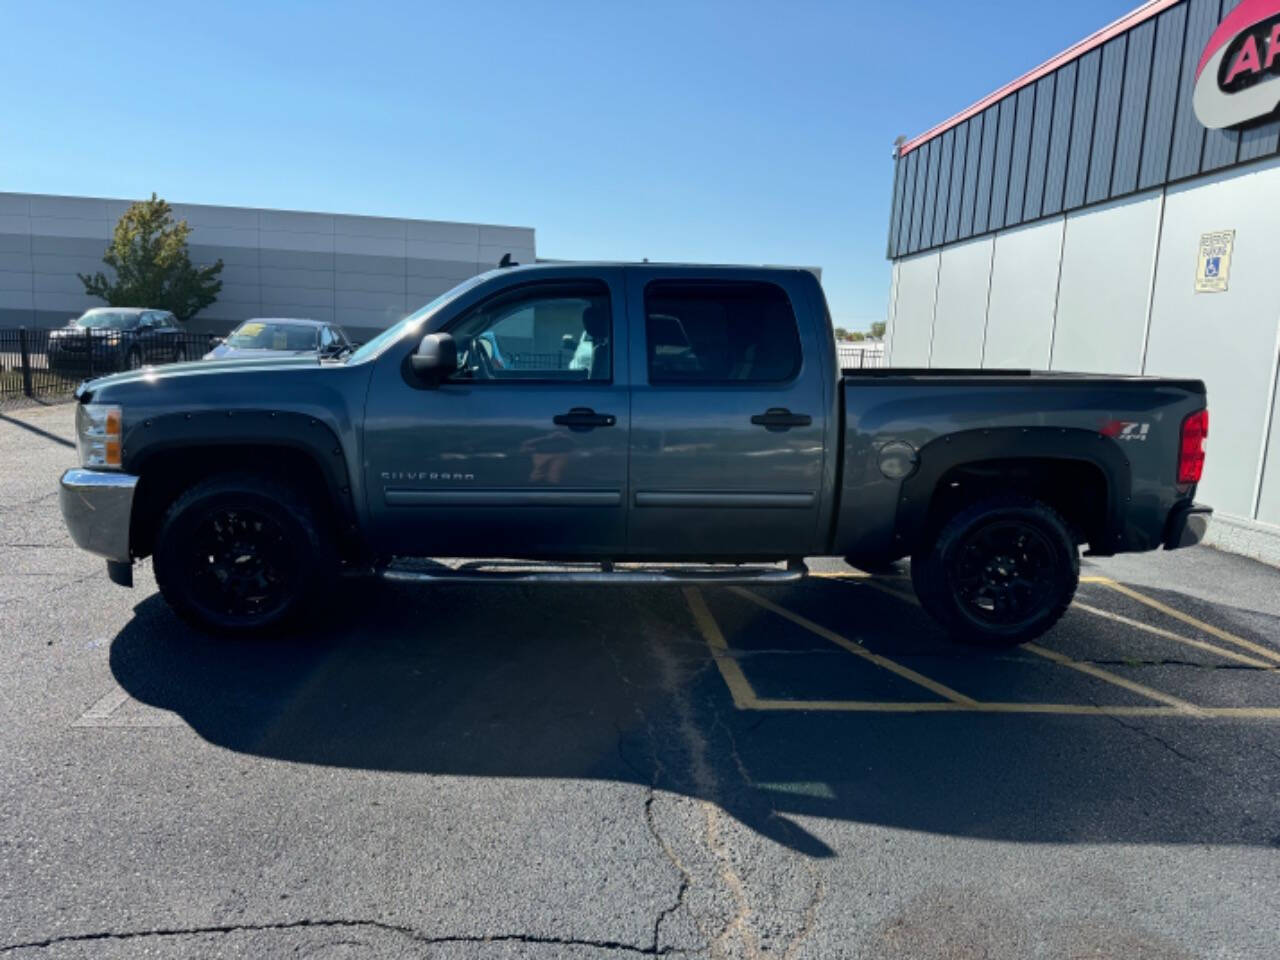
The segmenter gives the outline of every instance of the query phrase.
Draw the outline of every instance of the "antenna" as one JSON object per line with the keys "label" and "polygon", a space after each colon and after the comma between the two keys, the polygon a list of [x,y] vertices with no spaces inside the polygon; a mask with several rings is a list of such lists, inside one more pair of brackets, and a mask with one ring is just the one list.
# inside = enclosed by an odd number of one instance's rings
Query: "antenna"
{"label": "antenna", "polygon": [[502,257],[498,264],[498,268],[505,268],[519,266],[518,262],[514,261],[511,256],[510,252],[506,252]]}

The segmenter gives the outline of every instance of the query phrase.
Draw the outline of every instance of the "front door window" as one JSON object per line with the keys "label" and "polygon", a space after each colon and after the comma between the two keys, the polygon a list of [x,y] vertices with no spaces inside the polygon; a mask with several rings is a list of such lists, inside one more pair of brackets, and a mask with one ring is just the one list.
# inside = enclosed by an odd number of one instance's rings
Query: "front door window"
{"label": "front door window", "polygon": [[533,285],[483,303],[450,327],[459,349],[459,371],[452,377],[456,381],[503,381],[610,382],[612,378],[612,348],[610,300],[604,284],[576,282]]}

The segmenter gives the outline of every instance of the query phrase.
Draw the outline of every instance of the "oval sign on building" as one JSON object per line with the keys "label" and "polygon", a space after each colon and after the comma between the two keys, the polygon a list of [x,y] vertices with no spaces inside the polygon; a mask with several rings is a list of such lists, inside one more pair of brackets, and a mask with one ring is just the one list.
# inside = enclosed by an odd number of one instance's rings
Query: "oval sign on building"
{"label": "oval sign on building", "polygon": [[1243,0],[1222,22],[1211,36],[1198,64],[1193,99],[1194,112],[1203,125],[1212,129],[1231,127],[1271,113],[1280,105],[1280,0]]}

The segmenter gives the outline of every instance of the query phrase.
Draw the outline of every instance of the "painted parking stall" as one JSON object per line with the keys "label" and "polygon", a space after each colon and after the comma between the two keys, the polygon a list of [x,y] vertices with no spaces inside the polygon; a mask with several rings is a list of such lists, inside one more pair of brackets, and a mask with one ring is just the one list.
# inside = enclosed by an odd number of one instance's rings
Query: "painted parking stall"
{"label": "painted parking stall", "polygon": [[[709,603],[704,591],[688,587],[684,596],[737,709],[767,711],[807,710],[883,713],[945,713],[968,712],[1029,715],[1136,716],[1278,721],[1280,712],[1280,648],[1239,635],[1109,577],[1085,576],[1070,619],[1040,642],[1023,644],[1015,651],[996,657],[974,651],[959,657],[920,613],[908,581],[902,576],[872,576],[856,572],[818,575],[818,584],[786,593],[733,587]],[[1195,689],[1163,689],[1148,676],[1159,667],[1233,668],[1249,687],[1248,695],[1198,703]],[[848,620],[849,607],[881,607],[855,631],[833,625]],[[829,665],[831,647],[853,656],[859,667]],[[867,627],[894,622],[893,633]],[[754,608],[753,615],[742,616],[743,602]],[[1099,623],[1107,629],[1104,643],[1098,633]],[[830,645],[813,645],[812,636]]]}

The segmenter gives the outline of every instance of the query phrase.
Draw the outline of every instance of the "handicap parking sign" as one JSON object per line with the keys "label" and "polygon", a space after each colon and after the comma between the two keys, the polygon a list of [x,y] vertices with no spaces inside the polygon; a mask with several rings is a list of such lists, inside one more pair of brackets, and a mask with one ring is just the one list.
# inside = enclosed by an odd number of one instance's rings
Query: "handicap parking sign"
{"label": "handicap parking sign", "polygon": [[1195,291],[1198,293],[1225,292],[1227,288],[1230,263],[1234,241],[1234,229],[1204,234],[1200,237],[1197,265]]}

